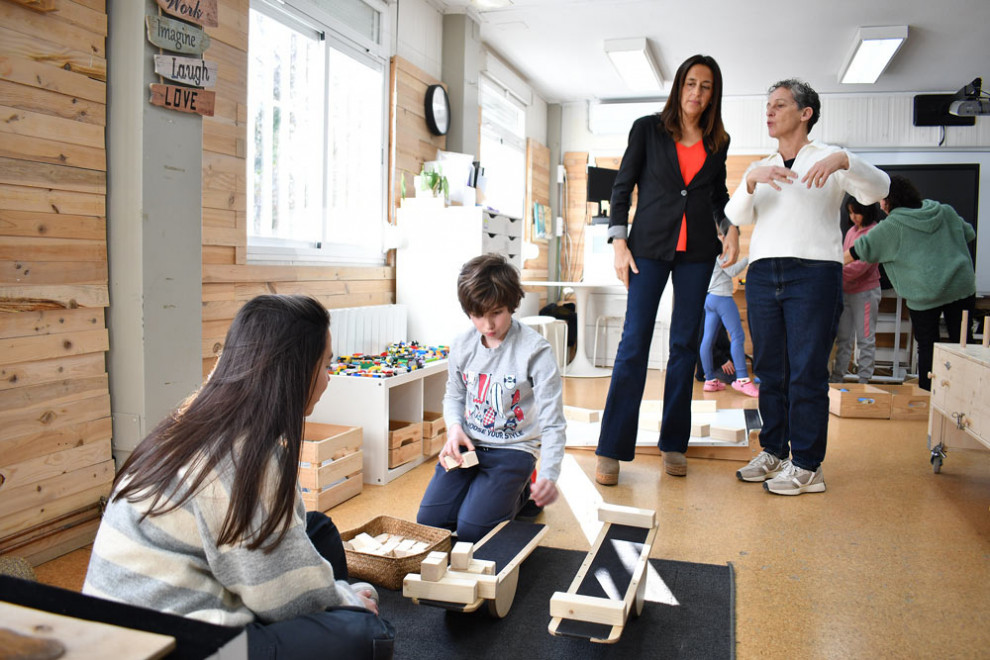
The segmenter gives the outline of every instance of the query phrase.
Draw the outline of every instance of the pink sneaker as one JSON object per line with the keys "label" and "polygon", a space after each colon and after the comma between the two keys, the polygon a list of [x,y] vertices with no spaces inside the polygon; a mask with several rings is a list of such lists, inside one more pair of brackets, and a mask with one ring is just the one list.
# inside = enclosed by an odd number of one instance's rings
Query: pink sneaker
{"label": "pink sneaker", "polygon": [[746,395],[754,398],[759,396],[759,388],[750,380],[743,382],[737,379],[738,380],[733,381],[731,385],[733,389]]}
{"label": "pink sneaker", "polygon": [[703,391],[708,392],[712,392],[725,390],[725,384],[716,378],[711,380],[706,380],[703,387]]}

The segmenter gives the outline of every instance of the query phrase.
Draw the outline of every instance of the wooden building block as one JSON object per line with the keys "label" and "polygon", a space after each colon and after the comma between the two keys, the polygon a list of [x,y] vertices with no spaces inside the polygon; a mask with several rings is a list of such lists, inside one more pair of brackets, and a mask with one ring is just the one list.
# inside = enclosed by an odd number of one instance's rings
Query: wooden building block
{"label": "wooden building block", "polygon": [[443,465],[447,471],[460,467],[466,468],[474,466],[478,464],[477,455],[475,451],[468,451],[466,452],[461,452],[462,463],[458,464],[453,456],[448,455],[443,458]]}
{"label": "wooden building block", "polygon": [[464,579],[447,576],[435,582],[424,581],[418,573],[407,574],[403,581],[403,595],[406,597],[451,603],[470,604],[478,600],[478,580],[474,577],[470,579]]}
{"label": "wooden building block", "polygon": [[591,423],[600,421],[600,411],[598,410],[565,405],[563,408],[564,415],[567,420],[572,421]]}
{"label": "wooden building block", "polygon": [[716,400],[692,400],[691,405],[691,413],[698,413],[717,412],[718,408]]}
{"label": "wooden building block", "polygon": [[475,582],[477,586],[477,596],[481,599],[494,599],[498,594],[499,580],[497,576],[488,574],[480,574],[450,570],[447,572],[448,578],[467,580]]}
{"label": "wooden building block", "polygon": [[457,542],[451,551],[450,556],[451,567],[455,570],[462,571],[467,570],[473,556],[473,544],[466,542]]}
{"label": "wooden building block", "polygon": [[735,428],[716,426],[712,425],[710,429],[710,436],[713,440],[717,440],[735,443],[739,443],[746,439],[746,432],[745,428]]}
{"label": "wooden building block", "polygon": [[424,581],[435,582],[443,578],[447,569],[447,553],[443,552],[431,552],[421,561],[420,572],[421,576]]}
{"label": "wooden building block", "polygon": [[873,386],[862,384],[831,383],[829,387],[829,413],[842,417],[889,419],[891,410],[891,397],[890,393]]}
{"label": "wooden building block", "polygon": [[462,571],[468,573],[482,575],[496,575],[496,563],[491,560],[481,560],[472,558],[467,567]]}
{"label": "wooden building block", "polygon": [[655,511],[626,506],[606,504],[602,504],[599,508],[598,515],[599,520],[606,523],[611,523],[650,529],[656,525],[656,515]]}
{"label": "wooden building block", "polygon": [[607,599],[562,592],[555,592],[550,601],[550,611],[551,617],[558,617],[613,626],[619,626],[624,624],[626,616],[625,605],[623,601]]}
{"label": "wooden building block", "polygon": [[696,422],[692,422],[691,426],[690,435],[693,437],[706,437],[710,435],[710,424],[705,424]]}

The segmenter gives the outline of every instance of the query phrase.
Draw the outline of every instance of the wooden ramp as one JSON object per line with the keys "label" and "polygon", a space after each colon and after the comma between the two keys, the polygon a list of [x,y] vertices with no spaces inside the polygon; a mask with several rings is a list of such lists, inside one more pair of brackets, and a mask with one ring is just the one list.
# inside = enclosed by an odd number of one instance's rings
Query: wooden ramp
{"label": "wooden ramp", "polygon": [[646,574],[649,556],[658,527],[654,511],[609,505],[603,505],[599,510],[599,517],[604,523],[595,542],[581,566],[568,591],[555,593],[550,602],[551,621],[548,628],[551,634],[577,637],[600,643],[614,643],[620,638],[629,615],[638,616],[642,611],[645,601]]}
{"label": "wooden ramp", "polygon": [[497,618],[505,618],[511,607],[518,583],[519,565],[532,553],[547,530],[545,525],[515,521],[505,521],[471,547],[464,543],[456,544],[450,555],[450,565],[446,553],[431,553],[421,566],[421,573],[407,575],[403,582],[403,594],[418,604],[434,606],[456,611],[473,612],[486,603],[490,613]]}

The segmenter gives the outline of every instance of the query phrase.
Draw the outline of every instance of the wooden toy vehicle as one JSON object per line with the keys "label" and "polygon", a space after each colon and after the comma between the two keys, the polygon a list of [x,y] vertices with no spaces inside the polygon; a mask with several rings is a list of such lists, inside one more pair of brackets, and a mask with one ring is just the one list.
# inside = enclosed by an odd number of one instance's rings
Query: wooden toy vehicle
{"label": "wooden toy vehicle", "polygon": [[457,543],[451,551],[449,567],[446,553],[430,553],[422,563],[420,574],[408,573],[403,582],[403,595],[412,599],[414,603],[463,612],[472,612],[487,604],[490,615],[503,619],[510,610],[518,584],[519,566],[537,546],[547,530],[545,525],[506,520],[472,546],[463,542]]}
{"label": "wooden toy vehicle", "polygon": [[[584,560],[567,592],[555,592],[550,601],[551,621],[548,628],[551,634],[577,637],[600,643],[614,643],[620,638],[630,613],[637,617],[643,610],[645,599],[646,575],[650,551],[658,529],[655,511],[606,504],[599,507],[599,519],[604,523],[595,542]],[[606,592],[603,584],[610,586]]]}

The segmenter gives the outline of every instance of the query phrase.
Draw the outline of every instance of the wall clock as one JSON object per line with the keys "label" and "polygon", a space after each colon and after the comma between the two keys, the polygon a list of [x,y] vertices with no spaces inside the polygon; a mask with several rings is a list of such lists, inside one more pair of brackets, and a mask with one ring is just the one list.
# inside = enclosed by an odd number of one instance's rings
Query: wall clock
{"label": "wall clock", "polygon": [[428,86],[425,98],[425,114],[428,127],[431,132],[435,135],[445,135],[449,129],[450,123],[450,105],[447,93],[443,86],[437,84]]}

